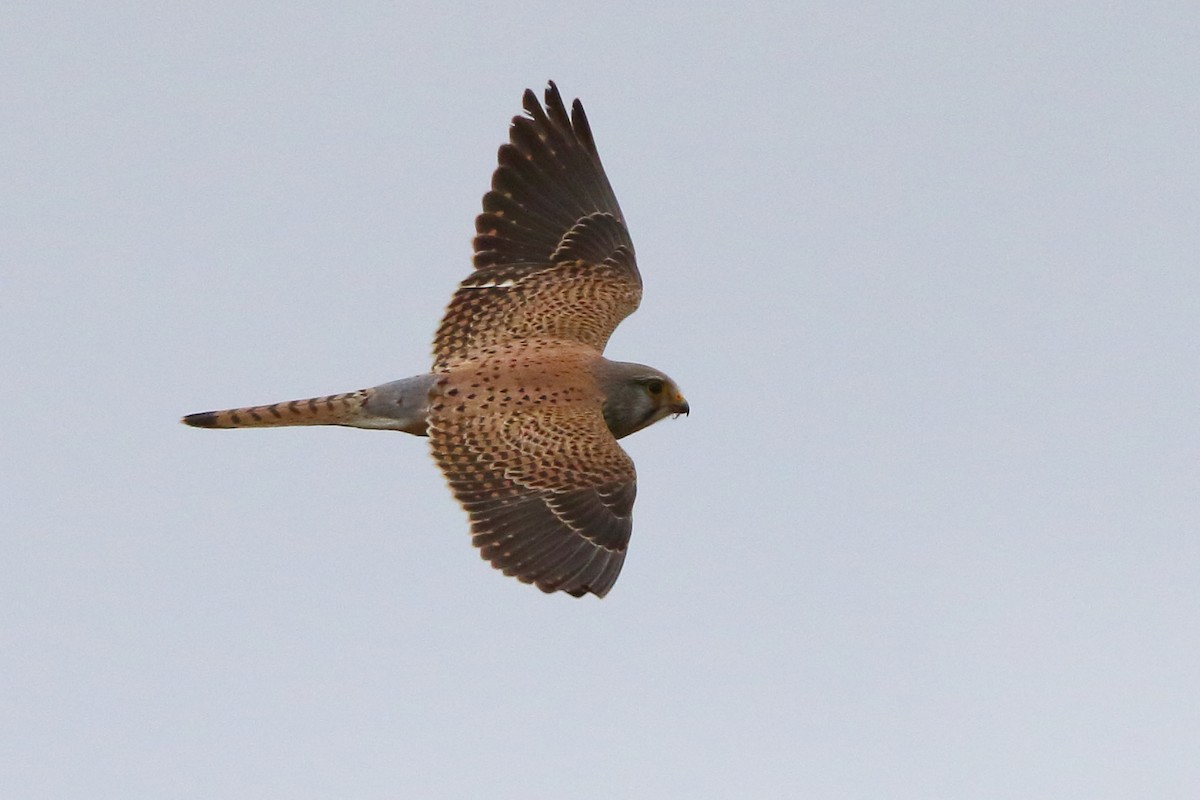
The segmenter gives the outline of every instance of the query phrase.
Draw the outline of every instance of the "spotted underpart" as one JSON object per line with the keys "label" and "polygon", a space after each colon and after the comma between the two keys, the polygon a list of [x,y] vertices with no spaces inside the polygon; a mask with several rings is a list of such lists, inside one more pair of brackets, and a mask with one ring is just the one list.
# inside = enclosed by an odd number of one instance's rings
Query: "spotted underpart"
{"label": "spotted underpart", "polygon": [[[636,479],[633,463],[613,437],[598,410],[603,396],[588,366],[595,355],[578,345],[523,341],[492,349],[481,359],[463,363],[445,375],[432,397],[429,431],[434,454],[454,494],[470,515],[474,543],[492,566],[546,591],[606,594],[620,571],[631,531]],[[556,354],[552,365],[543,358],[548,347]]]}

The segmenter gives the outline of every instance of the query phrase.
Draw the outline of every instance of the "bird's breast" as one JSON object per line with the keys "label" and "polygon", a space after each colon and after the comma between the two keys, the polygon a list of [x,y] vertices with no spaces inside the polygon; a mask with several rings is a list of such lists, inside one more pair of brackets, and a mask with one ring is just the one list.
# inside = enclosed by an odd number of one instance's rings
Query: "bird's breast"
{"label": "bird's breast", "polygon": [[576,346],[556,346],[552,343],[534,341],[490,348],[445,370],[439,379],[431,400],[431,414],[493,414],[514,413],[527,408],[551,409],[557,406],[587,404],[600,407],[602,396],[590,366],[597,356]]}

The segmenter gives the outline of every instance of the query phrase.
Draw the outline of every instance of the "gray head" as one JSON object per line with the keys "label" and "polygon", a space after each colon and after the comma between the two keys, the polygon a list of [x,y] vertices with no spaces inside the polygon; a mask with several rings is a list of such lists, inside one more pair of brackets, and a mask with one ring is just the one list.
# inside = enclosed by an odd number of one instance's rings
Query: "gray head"
{"label": "gray head", "polygon": [[670,415],[688,414],[690,409],[674,381],[660,371],[644,365],[601,359],[597,366],[596,377],[605,398],[603,412],[606,423],[615,438],[619,439],[644,428]]}

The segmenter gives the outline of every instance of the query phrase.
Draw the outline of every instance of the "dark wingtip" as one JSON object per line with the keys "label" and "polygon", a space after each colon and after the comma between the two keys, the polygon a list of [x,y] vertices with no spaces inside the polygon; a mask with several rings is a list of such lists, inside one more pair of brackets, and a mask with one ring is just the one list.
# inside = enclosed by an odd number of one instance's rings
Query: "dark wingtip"
{"label": "dark wingtip", "polygon": [[532,89],[526,89],[523,94],[522,100],[522,104],[527,113],[532,116],[535,112],[540,110],[541,106],[535,93]]}
{"label": "dark wingtip", "polygon": [[201,412],[187,415],[181,418],[181,422],[189,426],[203,428],[216,428],[218,416],[215,412]]}
{"label": "dark wingtip", "polygon": [[597,589],[589,585],[585,585],[570,589],[552,588],[548,589],[539,585],[539,588],[548,593],[556,591],[562,591],[574,598],[580,598],[591,594],[601,600],[608,593],[608,587],[604,587]]}

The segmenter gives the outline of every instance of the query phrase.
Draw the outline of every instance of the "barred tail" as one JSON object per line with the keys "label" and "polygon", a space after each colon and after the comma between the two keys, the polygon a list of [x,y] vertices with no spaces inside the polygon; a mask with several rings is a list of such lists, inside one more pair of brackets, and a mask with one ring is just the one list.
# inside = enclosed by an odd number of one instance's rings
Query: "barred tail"
{"label": "barred tail", "polygon": [[268,427],[306,425],[341,425],[362,426],[363,408],[371,390],[359,391],[265,405],[196,413],[184,416],[181,421],[190,426],[204,428]]}

